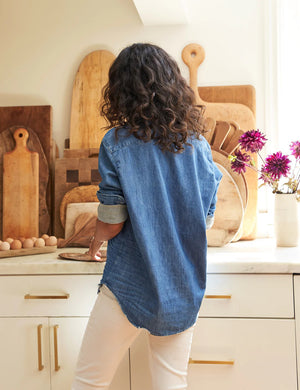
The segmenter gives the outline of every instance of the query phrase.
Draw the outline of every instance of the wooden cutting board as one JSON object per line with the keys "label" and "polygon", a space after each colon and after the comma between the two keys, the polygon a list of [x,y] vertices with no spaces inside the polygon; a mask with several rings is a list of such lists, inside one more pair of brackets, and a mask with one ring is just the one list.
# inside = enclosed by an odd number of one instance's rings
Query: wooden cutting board
{"label": "wooden cutting board", "polygon": [[[55,192],[54,196],[55,202],[54,225],[54,234],[58,237],[64,237],[64,227],[61,222],[61,206],[64,196],[71,190],[77,187],[93,185],[98,186],[101,180],[101,178],[98,169],[98,157],[92,157],[90,158],[61,158],[56,160],[55,169]],[[87,201],[82,198],[74,198],[68,203]]]}
{"label": "wooden cutting board", "polygon": [[73,86],[70,125],[70,149],[77,149],[98,148],[105,133],[106,132],[102,130],[107,124],[104,118],[100,113],[100,108],[102,101],[102,90],[108,80],[108,75],[109,69],[115,57],[112,53],[106,50],[98,50],[90,53],[84,58],[80,65],[75,78]]}
{"label": "wooden cutting board", "polygon": [[[38,152],[39,156],[39,236],[45,233],[49,232],[50,222],[50,212],[47,200],[47,194],[49,179],[49,172],[48,163],[42,147],[38,137],[34,131],[28,127],[24,127],[27,131],[29,135],[27,143],[28,149],[31,151]],[[7,152],[11,152],[15,147],[15,141],[13,135],[18,126],[13,126],[0,133],[0,177],[1,175],[0,184],[0,239],[2,236],[3,196],[2,174],[3,170],[3,155]]]}
{"label": "wooden cutting board", "polygon": [[28,133],[26,129],[18,128],[14,133],[14,138],[16,143],[16,147],[13,151],[5,153],[3,157],[3,238],[13,237],[11,238],[39,236],[39,154],[28,150],[27,145]]}
{"label": "wooden cutting board", "polygon": [[65,239],[66,239],[73,235],[75,231],[75,222],[78,216],[83,213],[91,213],[95,216],[97,217],[98,213],[98,211],[99,201],[95,202],[91,202],[71,203],[67,204],[65,214],[65,221],[64,223],[62,222],[65,228]]}
{"label": "wooden cutting board", "polygon": [[[30,150],[38,152],[40,155],[40,175],[43,170],[41,164],[41,159],[47,163],[48,177],[46,189],[46,204],[47,213],[40,213],[40,232],[45,233],[51,233],[50,228],[50,216],[52,213],[52,202],[54,167],[54,162],[57,151],[57,147],[52,137],[52,123],[53,113],[52,106],[48,105],[34,106],[4,106],[0,107],[0,132],[1,134],[9,128],[23,127],[34,131],[34,144],[39,143],[39,147],[35,149],[35,145],[32,145],[33,137],[29,132],[28,146]],[[43,182],[40,177],[40,185]],[[40,206],[40,210],[45,210]],[[2,197],[1,190],[0,192],[0,197]],[[1,203],[0,210],[2,207],[2,201]],[[2,149],[0,143],[0,149]],[[2,221],[1,215],[0,220]]]}
{"label": "wooden cutting board", "polygon": [[[182,54],[182,58],[186,65],[188,66],[190,75],[190,85],[195,94],[196,104],[206,107],[205,112],[205,117],[210,117],[216,120],[223,121],[235,121],[243,131],[254,129],[256,127],[255,114],[249,107],[243,104],[223,102],[213,103],[204,101],[199,94],[197,76],[198,68],[205,58],[205,52],[202,46],[193,43],[184,47]],[[247,206],[245,213],[242,232],[241,239],[254,239],[256,236],[257,206],[258,178],[257,173],[253,170],[248,170],[245,174],[249,194]],[[257,160],[256,156],[252,156],[255,162]]]}
{"label": "wooden cutting board", "polygon": [[224,167],[216,162],[217,166],[223,174],[217,194],[218,199],[216,207],[214,224],[212,228],[207,231],[207,240],[208,246],[219,247],[223,246],[234,240],[235,236],[238,235],[243,223],[244,211],[242,199],[237,186],[234,180]]}

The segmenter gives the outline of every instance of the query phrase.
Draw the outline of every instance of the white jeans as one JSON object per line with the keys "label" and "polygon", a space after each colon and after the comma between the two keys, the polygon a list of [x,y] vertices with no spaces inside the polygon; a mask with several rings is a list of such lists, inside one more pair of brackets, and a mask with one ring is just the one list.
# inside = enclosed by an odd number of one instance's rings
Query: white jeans
{"label": "white jeans", "polygon": [[[141,331],[130,323],[120,307],[116,299],[112,293],[106,286],[102,286],[100,294],[99,293],[89,319],[80,351],[74,380],[72,390],[97,390],[108,389],[117,368],[128,348]],[[182,332],[174,335],[166,336],[156,336],[149,334],[149,354],[153,386],[153,390],[182,390],[187,389],[187,373],[188,363],[194,326]]]}

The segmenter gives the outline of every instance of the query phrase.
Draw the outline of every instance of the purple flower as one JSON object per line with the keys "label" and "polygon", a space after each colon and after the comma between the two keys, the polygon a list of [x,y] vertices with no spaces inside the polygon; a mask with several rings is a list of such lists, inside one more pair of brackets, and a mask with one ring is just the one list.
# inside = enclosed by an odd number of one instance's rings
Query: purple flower
{"label": "purple flower", "polygon": [[241,152],[242,151],[236,150],[234,153],[234,155],[231,162],[231,166],[232,170],[240,174],[241,173],[246,171],[246,163],[249,162],[250,158],[250,156]]}
{"label": "purple flower", "polygon": [[296,141],[291,143],[290,148],[292,152],[292,154],[296,159],[300,159],[300,141]]}
{"label": "purple flower", "polygon": [[239,140],[242,149],[246,151],[251,151],[249,152],[255,153],[261,150],[265,144],[267,140],[264,135],[263,133],[262,133],[258,130],[251,130],[247,131],[243,134],[242,135]]}
{"label": "purple flower", "polygon": [[278,152],[271,155],[270,155],[266,158],[266,162],[264,167],[263,168],[264,173],[268,174],[272,180],[278,180],[282,177],[286,177],[290,170],[290,164],[291,162],[288,156],[284,155],[280,152]]}

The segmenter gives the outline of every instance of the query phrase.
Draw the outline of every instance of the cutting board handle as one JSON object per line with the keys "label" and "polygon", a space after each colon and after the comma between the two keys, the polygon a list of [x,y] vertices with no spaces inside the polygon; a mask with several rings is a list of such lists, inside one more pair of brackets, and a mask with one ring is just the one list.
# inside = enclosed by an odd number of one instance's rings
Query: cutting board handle
{"label": "cutting board handle", "polygon": [[205,58],[205,53],[204,48],[200,45],[195,43],[191,43],[184,47],[182,51],[182,59],[189,69],[190,77],[190,85],[194,92],[196,100],[196,103],[200,105],[204,105],[205,103],[201,98],[198,91],[198,87],[197,76],[198,68]]}
{"label": "cutting board handle", "polygon": [[28,131],[27,130],[23,128],[20,128],[16,130],[15,131],[13,135],[13,136],[15,140],[16,144],[15,150],[20,149],[22,149],[26,148],[27,150],[27,142],[29,135]]}

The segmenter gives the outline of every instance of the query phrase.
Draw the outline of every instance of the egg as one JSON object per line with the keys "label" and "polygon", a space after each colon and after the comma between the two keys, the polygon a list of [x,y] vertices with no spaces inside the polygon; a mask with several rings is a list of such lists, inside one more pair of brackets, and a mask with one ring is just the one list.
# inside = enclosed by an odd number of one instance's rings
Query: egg
{"label": "egg", "polygon": [[14,239],[10,237],[5,240],[5,241],[9,243],[10,245],[14,240]]}
{"label": "egg", "polygon": [[47,246],[53,246],[57,245],[57,238],[55,236],[51,236],[45,240],[46,247]]}
{"label": "egg", "polygon": [[37,239],[37,237],[31,237],[31,238],[33,241],[34,243]]}
{"label": "egg", "polygon": [[49,238],[49,235],[45,234],[44,234],[40,237],[43,238],[45,240]]}
{"label": "egg", "polygon": [[24,242],[26,238],[22,236],[18,238],[19,242],[20,240],[22,244]]}
{"label": "egg", "polygon": [[21,241],[16,239],[17,240],[13,240],[13,241],[10,245],[11,249],[15,250],[17,249],[21,249],[22,247],[22,243]]}
{"label": "egg", "polygon": [[30,238],[28,238],[24,240],[22,244],[23,248],[32,248],[34,245],[34,241]]}
{"label": "egg", "polygon": [[5,242],[1,242],[0,245],[0,250],[3,251],[10,250],[10,244],[8,242],[4,241]]}
{"label": "egg", "polygon": [[37,238],[37,239],[34,244],[34,247],[44,247],[45,245],[45,240],[42,238]]}

